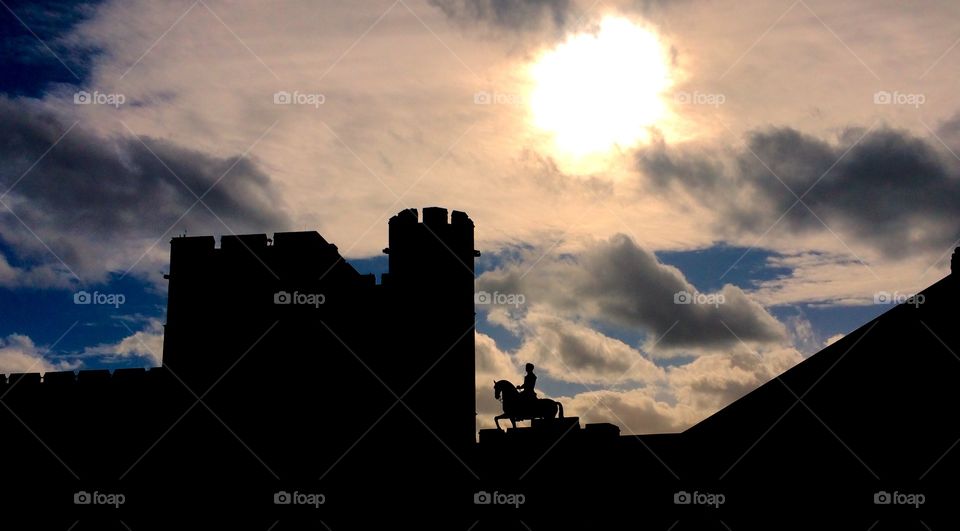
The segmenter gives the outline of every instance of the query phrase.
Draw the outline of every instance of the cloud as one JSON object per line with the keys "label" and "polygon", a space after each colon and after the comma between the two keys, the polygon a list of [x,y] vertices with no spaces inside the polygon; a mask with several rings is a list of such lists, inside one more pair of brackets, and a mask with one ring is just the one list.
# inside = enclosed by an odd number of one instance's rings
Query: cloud
{"label": "cloud", "polygon": [[[868,246],[888,259],[905,259],[919,253],[942,252],[959,236],[956,221],[960,216],[960,172],[955,161],[934,141],[920,138],[907,131],[883,127],[870,130],[848,127],[832,143],[787,127],[753,131],[746,135],[746,149],[732,151],[725,161],[722,153],[689,147],[669,147],[661,142],[638,152],[638,167],[657,191],[682,194],[693,201],[716,210],[717,232],[733,238],[764,233],[779,221],[792,234],[836,232],[846,240]],[[798,195],[803,198],[803,204],[796,203]]]}
{"label": "cloud", "polygon": [[801,312],[794,315],[790,315],[783,319],[791,339],[791,343],[801,351],[809,355],[817,352],[823,347],[823,343],[810,321]]}
{"label": "cloud", "polygon": [[475,352],[476,386],[477,429],[485,429],[494,427],[493,417],[503,412],[500,403],[494,397],[493,383],[509,375],[520,374],[520,368],[508,354],[499,349],[492,338],[477,331]]}
{"label": "cloud", "polygon": [[591,0],[582,1],[576,0],[428,0],[429,4],[438,9],[449,19],[467,27],[486,26],[490,28],[518,32],[530,32],[544,29],[567,30],[572,25],[580,25],[612,11],[621,13],[651,15],[655,9],[681,3],[677,0],[609,0],[604,4],[605,9],[594,9],[598,6]]}
{"label": "cloud", "polygon": [[68,272],[57,264],[50,264],[28,265],[24,267],[12,266],[4,255],[0,253],[0,287],[12,288],[21,287],[67,287],[70,283],[70,277]]}
{"label": "cloud", "polygon": [[[478,280],[478,289],[491,293],[524,295],[527,306],[546,306],[558,315],[598,322],[648,334],[647,348],[656,356],[669,356],[685,350],[724,349],[743,341],[761,343],[780,342],[787,335],[782,325],[738,287],[727,285],[711,297],[714,304],[676,304],[675,297],[679,292],[695,296],[697,291],[676,268],[660,263],[653,254],[637,246],[633,240],[624,235],[615,235],[609,239],[586,245],[582,252],[559,256],[528,251],[522,259],[484,273]],[[690,300],[681,294],[681,301]]]}
{"label": "cloud", "polygon": [[627,391],[596,390],[577,394],[571,397],[558,398],[564,406],[566,414],[580,416],[581,424],[592,423],[611,423],[619,426],[622,434],[668,433],[683,431],[701,417],[696,412],[686,405],[672,405],[651,396],[645,388]]}
{"label": "cloud", "polygon": [[[502,379],[505,374],[512,374],[518,370],[519,366],[512,359],[509,355],[499,350],[495,342],[491,337],[479,332],[476,332],[475,365],[478,382],[482,377],[488,379]],[[492,382],[481,382],[485,385],[489,385],[492,394]]]}
{"label": "cloud", "polygon": [[723,354],[714,354],[698,358],[690,363],[670,368],[668,372],[669,385],[672,393],[678,401],[694,409],[703,418],[750,392],[803,360],[802,353],[791,347],[770,347],[757,350],[740,347]]}
{"label": "cloud", "polygon": [[114,343],[105,343],[85,348],[82,353],[65,355],[58,359],[46,349],[36,346],[30,337],[20,334],[12,334],[4,338],[0,338],[0,374],[19,373],[43,373],[53,371],[76,370],[94,359],[99,363],[114,363],[127,358],[142,358],[148,366],[160,366],[163,344],[163,327],[160,319],[148,318],[142,330],[136,331]]}
{"label": "cloud", "polygon": [[44,373],[52,371],[72,370],[76,368],[78,364],[60,360],[54,360],[48,357],[49,352],[36,346],[28,336],[17,334],[12,334],[0,339],[0,373],[4,374],[17,373]]}
{"label": "cloud", "polygon": [[937,136],[943,140],[945,144],[952,147],[955,152],[957,148],[960,148],[960,112],[958,112],[940,123],[937,128]]}
{"label": "cloud", "polygon": [[[490,293],[492,304],[477,306],[486,309],[486,322],[499,326],[520,340],[519,346],[507,354],[500,351],[490,337],[477,345],[485,360],[495,351],[504,362],[499,371],[516,371],[523,362],[533,362],[551,388],[580,390],[559,398],[569,415],[581,416],[581,422],[609,422],[619,425],[624,433],[681,432],[803,360],[801,352],[789,345],[793,341],[805,346],[816,337],[807,320],[798,315],[786,327],[740,289],[728,284],[712,296],[723,295],[723,304],[674,304],[674,294],[679,291],[697,292],[678,269],[664,264],[624,235],[615,235],[609,239],[585,243],[577,252],[543,254],[542,249],[522,249],[478,279],[478,289]],[[511,295],[524,295],[519,304],[505,304]]]}
{"label": "cloud", "polygon": [[[119,134],[105,136],[81,124],[72,126],[34,100],[0,98],[0,119],[5,125],[5,134],[0,146],[0,187],[10,192],[2,199],[9,209],[0,208],[0,220],[4,241],[20,255],[58,270],[62,278],[67,267],[85,280],[101,280],[107,271],[126,270],[167,233],[186,229],[198,234],[282,230],[290,225],[270,178],[253,161],[239,156],[216,157],[162,139]],[[0,266],[0,279],[5,285],[18,284],[30,285],[46,279],[56,285],[50,274],[13,268],[5,261]],[[66,265],[60,264],[51,254],[56,254]],[[161,254],[166,255],[166,247],[160,244]],[[157,260],[147,259],[147,264],[156,265]],[[203,204],[195,204],[198,196],[203,198]]]}
{"label": "cloud", "polygon": [[615,338],[604,335],[589,327],[539,310],[531,310],[520,323],[523,328],[522,336],[525,341],[515,354],[515,358],[527,362],[531,362],[543,369],[552,377],[570,382],[615,386],[627,383],[651,383],[663,378],[666,373],[640,351]]}
{"label": "cloud", "polygon": [[[619,425],[624,433],[649,433],[682,431],[801,361],[804,357],[795,347],[785,346],[795,340],[806,345],[814,335],[807,321],[798,316],[785,327],[740,289],[728,284],[711,296],[723,295],[723,304],[674,304],[674,294],[680,291],[697,292],[678,269],[664,264],[623,234],[584,244],[578,251],[544,254],[542,249],[522,249],[503,259],[505,263],[478,278],[478,289],[489,293],[492,305],[484,305],[487,323],[499,326],[520,340],[518,347],[507,354],[499,350],[491,338],[478,339],[478,359],[484,359],[483,366],[492,366],[490,360],[502,360],[496,370],[518,372],[522,362],[534,362],[549,388],[576,389],[575,393],[554,398],[563,402],[568,415],[581,417],[581,422],[609,422]],[[487,376],[478,377],[478,404],[488,399]],[[499,413],[498,404],[485,404],[490,410],[480,409],[481,418]]]}
{"label": "cloud", "polygon": [[839,333],[833,335],[826,339],[823,346],[825,347],[829,346],[843,338],[846,334]]}
{"label": "cloud", "polygon": [[548,25],[557,28],[564,28],[571,13],[571,0],[429,0],[429,4],[439,9],[450,19],[466,25],[488,24],[493,27],[516,31],[540,29]]}
{"label": "cloud", "polygon": [[730,353],[701,356],[688,363],[667,368],[665,380],[658,385],[622,390],[599,388],[556,399],[562,402],[568,415],[580,416],[582,423],[609,422],[620,426],[623,433],[639,434],[683,431],[765,383],[802,360],[802,355],[793,348],[774,347],[755,351],[743,348],[732,349]]}
{"label": "cloud", "polygon": [[146,325],[143,330],[137,331],[115,343],[107,343],[85,348],[82,357],[96,357],[100,362],[111,363],[126,358],[143,358],[151,367],[158,367],[162,364],[163,341],[163,326],[159,319],[152,318],[147,320]]}

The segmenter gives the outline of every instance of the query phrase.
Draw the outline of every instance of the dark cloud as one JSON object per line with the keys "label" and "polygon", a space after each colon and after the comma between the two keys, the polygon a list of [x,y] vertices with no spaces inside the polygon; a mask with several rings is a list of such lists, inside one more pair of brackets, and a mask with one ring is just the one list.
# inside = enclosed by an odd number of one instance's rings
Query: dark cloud
{"label": "dark cloud", "polygon": [[943,142],[949,146],[951,146],[954,153],[957,153],[960,146],[960,111],[948,119],[939,124],[936,131],[937,135]]}
{"label": "dark cloud", "polygon": [[738,340],[767,343],[782,341],[786,335],[785,329],[763,308],[735,286],[727,285],[717,295],[723,295],[720,304],[675,304],[675,295],[680,292],[694,293],[695,289],[676,268],[660,263],[653,254],[639,247],[628,236],[616,235],[609,240],[598,242],[577,255],[557,257],[548,256],[538,260],[536,254],[519,263],[508,265],[482,275],[479,280],[479,289],[490,292],[523,294],[527,305],[544,305],[557,314],[639,330],[660,338],[655,354],[666,355],[673,349],[721,349],[740,344]]}
{"label": "dark cloud", "polygon": [[[600,15],[605,10],[598,10],[591,0],[579,4],[575,0],[430,0],[430,4],[442,11],[449,19],[466,26],[483,26],[517,32],[546,30],[544,29],[565,30],[571,25],[579,26],[583,23],[589,23],[593,15]],[[683,2],[685,0],[608,0],[606,7],[619,11],[637,13],[649,16],[655,11],[671,5]]]}
{"label": "dark cloud", "polygon": [[538,30],[548,26],[563,28],[571,15],[571,4],[569,0],[429,0],[430,4],[438,8],[451,20],[468,25],[486,24],[498,28],[513,30]]}
{"label": "dark cloud", "polygon": [[[0,119],[6,125],[0,145],[0,190],[14,189],[3,200],[23,222],[78,274],[101,275],[113,258],[130,253],[134,258],[146,250],[142,242],[163,238],[168,231],[188,230],[191,234],[278,231],[291,225],[268,176],[250,159],[235,157],[219,158],[160,139],[129,136],[105,137],[78,124],[40,160],[43,155],[71,125],[34,105],[33,100],[0,99]],[[52,258],[32,234],[6,209],[0,206],[0,225],[3,239],[20,253],[32,253],[46,261]],[[177,221],[197,200],[202,195],[204,204],[197,204],[181,220]],[[21,181],[15,181],[40,159]]]}
{"label": "dark cloud", "polygon": [[[681,192],[717,212],[721,231],[729,236],[763,233],[787,211],[780,224],[795,232],[826,231],[825,225],[850,241],[871,246],[891,258],[902,258],[917,252],[941,252],[957,238],[960,218],[960,175],[956,161],[944,152],[938,141],[916,137],[905,131],[884,128],[868,131],[852,128],[844,132],[836,142],[828,142],[789,128],[776,128],[749,133],[746,140],[747,149],[733,152],[731,164],[725,166],[717,153],[667,146],[662,142],[639,152],[637,161],[640,169],[659,190]],[[799,195],[809,209],[802,204],[795,204]],[[942,129],[949,131],[949,122]]]}

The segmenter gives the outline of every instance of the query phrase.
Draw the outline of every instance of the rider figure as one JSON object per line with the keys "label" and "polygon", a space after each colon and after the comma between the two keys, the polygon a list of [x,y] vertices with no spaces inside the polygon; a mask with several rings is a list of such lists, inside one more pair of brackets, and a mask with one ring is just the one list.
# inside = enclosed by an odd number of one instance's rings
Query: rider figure
{"label": "rider figure", "polygon": [[517,386],[517,389],[521,391],[520,396],[526,403],[531,403],[538,397],[534,391],[537,377],[533,372],[535,366],[531,363],[527,363],[525,367],[526,371],[523,384]]}

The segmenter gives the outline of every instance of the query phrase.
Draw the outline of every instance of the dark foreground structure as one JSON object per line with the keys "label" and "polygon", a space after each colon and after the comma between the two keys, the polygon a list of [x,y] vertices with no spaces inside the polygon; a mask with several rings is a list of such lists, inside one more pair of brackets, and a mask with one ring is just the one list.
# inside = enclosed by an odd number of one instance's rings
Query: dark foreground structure
{"label": "dark foreground structure", "polygon": [[534,422],[532,427],[474,432],[474,225],[465,213],[429,208],[401,212],[389,222],[389,272],[380,279],[358,273],[316,231],[223,237],[183,237],[172,239],[163,368],[11,375],[0,379],[0,439],[6,464],[0,472],[0,503],[7,518],[35,520],[21,528],[84,529],[222,528],[225,520],[242,520],[244,529],[366,529],[374,527],[466,529],[563,529],[616,524],[645,529],[712,529],[779,528],[802,520],[862,529],[925,528],[949,513],[958,495],[960,423],[960,340],[956,324],[960,286],[956,273],[932,285],[911,302],[899,305],[680,435],[621,436],[616,425],[580,425],[576,417]]}

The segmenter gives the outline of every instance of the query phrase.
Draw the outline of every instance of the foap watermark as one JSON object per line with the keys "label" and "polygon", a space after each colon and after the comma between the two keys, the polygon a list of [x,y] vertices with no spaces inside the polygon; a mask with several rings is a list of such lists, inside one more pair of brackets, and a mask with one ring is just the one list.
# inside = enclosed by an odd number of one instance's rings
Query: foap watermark
{"label": "foap watermark", "polygon": [[295,505],[312,506],[316,508],[326,503],[326,498],[324,494],[320,493],[307,493],[296,491],[291,492],[283,491],[276,491],[273,497],[275,505]]}
{"label": "foap watermark", "polygon": [[697,91],[691,92],[682,91],[675,93],[674,98],[677,103],[685,105],[705,105],[717,107],[725,103],[725,95],[721,93],[706,93]]}
{"label": "foap watermark", "polygon": [[316,108],[325,103],[325,95],[321,93],[302,93],[296,90],[292,92],[284,91],[279,91],[273,94],[273,102],[277,105],[310,105]]}
{"label": "foap watermark", "polygon": [[714,508],[718,508],[725,503],[726,499],[725,495],[721,493],[694,491],[692,493],[687,491],[679,491],[674,493],[673,501],[675,505],[694,505],[709,506]]}
{"label": "foap watermark", "polygon": [[904,93],[897,91],[886,91],[883,90],[873,93],[873,103],[877,105],[904,105],[913,106],[917,108],[925,103],[926,99],[924,93]]}
{"label": "foap watermark", "polygon": [[475,304],[480,305],[510,305],[516,308],[525,303],[525,297],[523,294],[501,293],[497,291],[490,293],[482,290],[475,293]]}
{"label": "foap watermark", "polygon": [[725,303],[725,296],[721,293],[706,294],[695,291],[691,292],[682,289],[681,291],[675,292],[673,298],[674,304],[683,305],[687,305],[691,304],[698,305],[712,305],[716,307]]}
{"label": "foap watermark", "polygon": [[125,303],[125,295],[120,293],[103,293],[96,291],[91,293],[86,291],[81,290],[73,294],[73,303],[79,305],[111,305],[117,308]]}
{"label": "foap watermark", "polygon": [[501,105],[521,105],[525,102],[523,96],[517,93],[481,91],[476,91],[473,96],[474,104],[481,105],[490,105],[494,104]]}
{"label": "foap watermark", "polygon": [[505,493],[497,491],[490,492],[484,491],[479,491],[474,494],[474,505],[505,505],[517,508],[524,504],[526,499],[524,494],[520,493]]}
{"label": "foap watermark", "polygon": [[126,99],[125,95],[121,93],[103,93],[96,90],[92,92],[81,90],[74,93],[74,104],[83,105],[110,105],[116,108],[125,103]]}
{"label": "foap watermark", "polygon": [[126,499],[125,495],[121,493],[108,493],[96,491],[91,492],[83,491],[76,491],[73,496],[74,505],[98,505],[111,506],[118,508],[125,503]]}
{"label": "foap watermark", "polygon": [[919,493],[907,493],[896,491],[891,492],[883,491],[874,492],[873,500],[875,505],[899,505],[912,506],[917,509],[926,502],[925,494]]}
{"label": "foap watermark", "polygon": [[281,305],[309,305],[317,308],[321,305],[325,304],[326,298],[324,294],[320,293],[302,293],[298,291],[291,293],[284,291],[279,291],[274,293],[274,304]]}
{"label": "foap watermark", "polygon": [[918,307],[925,302],[925,295],[921,294],[915,294],[901,293],[897,291],[892,292],[882,291],[874,292],[874,304],[882,304],[886,305],[891,304],[897,305],[902,304],[906,304]]}

